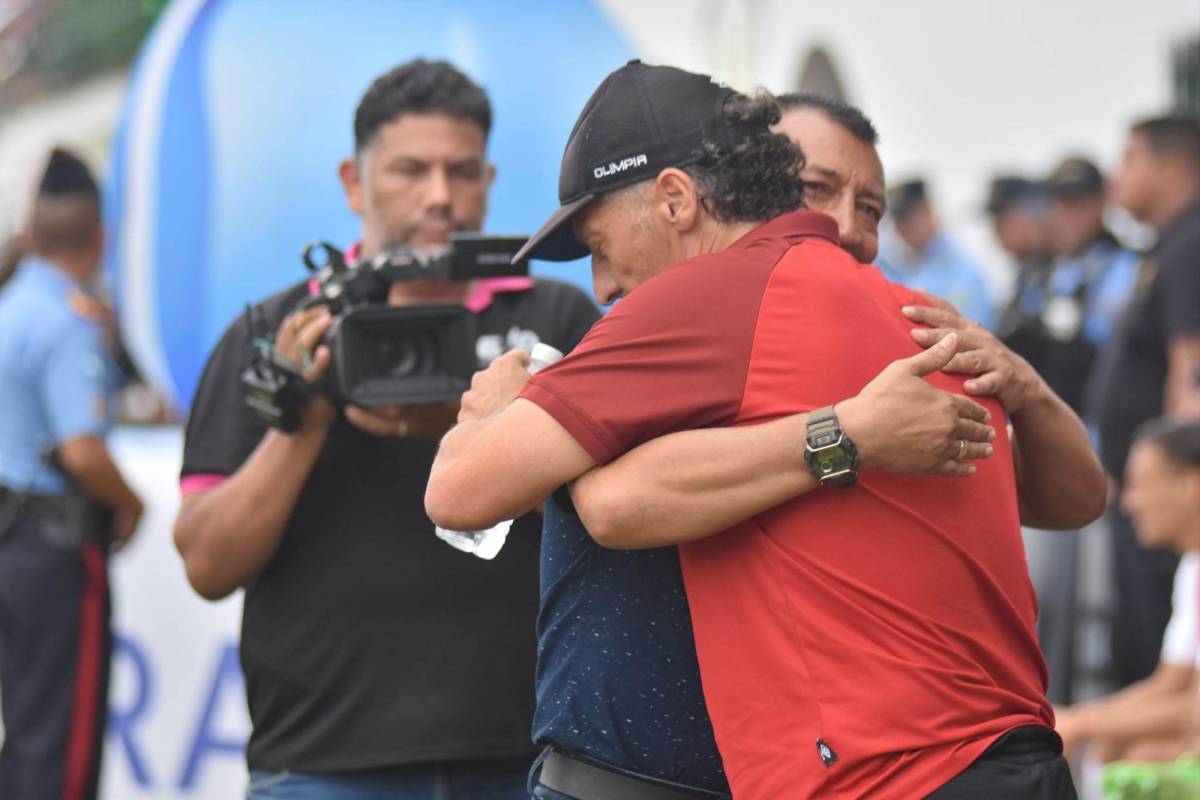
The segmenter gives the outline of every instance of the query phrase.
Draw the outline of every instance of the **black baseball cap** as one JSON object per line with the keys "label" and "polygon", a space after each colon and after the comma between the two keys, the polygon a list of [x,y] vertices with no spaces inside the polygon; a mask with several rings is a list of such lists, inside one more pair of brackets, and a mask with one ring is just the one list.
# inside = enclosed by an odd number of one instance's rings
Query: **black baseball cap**
{"label": "black baseball cap", "polygon": [[570,224],[573,216],[601,194],[652,178],[665,168],[690,165],[702,157],[705,141],[731,147],[767,126],[729,123],[724,113],[728,100],[738,92],[715,82],[711,77],[665,66],[652,66],[633,60],[607,76],[587,102],[570,135],[562,159],[559,184],[560,206],[514,257],[513,263],[529,257],[553,261],[569,261],[587,256],[589,249],[577,239]]}
{"label": "black baseball cap", "polygon": [[1046,180],[1044,184],[1047,191],[1054,198],[1070,198],[1093,197],[1104,192],[1104,178],[1099,168],[1090,160],[1080,157],[1071,157],[1063,160]]}

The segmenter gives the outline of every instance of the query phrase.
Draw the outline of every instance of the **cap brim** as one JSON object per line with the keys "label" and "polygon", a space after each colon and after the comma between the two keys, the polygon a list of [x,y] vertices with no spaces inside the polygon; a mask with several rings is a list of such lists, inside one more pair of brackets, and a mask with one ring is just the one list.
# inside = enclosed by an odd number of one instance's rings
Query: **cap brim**
{"label": "cap brim", "polygon": [[514,264],[528,258],[551,261],[572,261],[587,256],[590,251],[575,235],[571,223],[572,218],[598,195],[587,194],[559,207],[535,234],[534,233],[512,259]]}

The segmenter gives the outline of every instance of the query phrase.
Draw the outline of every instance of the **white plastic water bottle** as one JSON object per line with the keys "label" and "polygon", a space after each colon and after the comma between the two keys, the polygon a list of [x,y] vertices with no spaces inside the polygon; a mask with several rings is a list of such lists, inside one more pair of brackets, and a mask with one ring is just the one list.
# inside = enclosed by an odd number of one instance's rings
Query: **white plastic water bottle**
{"label": "white plastic water bottle", "polygon": [[[434,528],[437,536],[451,546],[487,560],[493,559],[503,547],[514,520],[504,520],[485,530],[464,532],[447,530],[440,527]],[[528,369],[529,374],[533,374],[563,358],[563,353],[551,346],[539,342],[532,348]]]}

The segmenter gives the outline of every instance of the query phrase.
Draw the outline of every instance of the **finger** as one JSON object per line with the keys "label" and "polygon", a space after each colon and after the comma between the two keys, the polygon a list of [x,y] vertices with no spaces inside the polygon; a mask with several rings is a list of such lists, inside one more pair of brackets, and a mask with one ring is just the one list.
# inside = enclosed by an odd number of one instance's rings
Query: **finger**
{"label": "finger", "polygon": [[960,417],[956,422],[954,435],[968,442],[968,444],[975,443],[987,444],[993,441],[996,434],[995,430],[989,425]]}
{"label": "finger", "polygon": [[407,427],[406,423],[386,419],[356,406],[348,405],[345,409],[346,418],[353,424],[368,433],[382,437],[391,437],[405,435]]}
{"label": "finger", "polygon": [[964,351],[960,349],[953,359],[943,368],[942,372],[976,376],[991,372],[997,368],[996,360],[994,354],[981,350]]}
{"label": "finger", "polygon": [[934,474],[957,477],[964,477],[972,475],[976,472],[976,468],[973,464],[960,462],[955,460],[950,460],[941,464],[934,470]]}
{"label": "finger", "polygon": [[529,353],[521,349],[515,349],[509,351],[501,357],[504,358],[515,361],[523,368],[527,368],[530,360]]}
{"label": "finger", "polygon": [[994,395],[999,391],[1001,384],[1001,377],[999,371],[992,371],[973,379],[969,380],[964,383],[964,390],[969,394],[975,396],[989,396]]}
{"label": "finger", "polygon": [[994,454],[994,449],[992,445],[984,443],[974,442],[968,442],[963,455],[960,459],[956,457],[960,448],[956,443],[955,448],[955,460],[962,462],[979,461],[989,458]]}
{"label": "finger", "polygon": [[982,423],[990,422],[991,415],[987,408],[976,402],[964,396],[951,394],[950,396],[955,405],[958,417],[967,419]]}
{"label": "finger", "polygon": [[958,334],[953,334],[945,337],[925,351],[909,358],[896,362],[902,364],[905,370],[911,374],[920,377],[929,375],[940,370],[949,363],[956,353],[959,342]]}
{"label": "finger", "polygon": [[395,422],[401,420],[405,415],[405,407],[396,405],[389,405],[387,406],[378,406],[370,409],[369,413],[382,418],[390,422]]}
{"label": "finger", "polygon": [[323,337],[332,323],[332,319],[327,310],[323,309],[321,313],[305,321],[300,325],[297,338],[301,346],[308,350],[312,350]]}
{"label": "finger", "polygon": [[326,306],[316,306],[315,307],[293,312],[287,315],[280,324],[277,338],[281,339],[288,335],[294,334],[309,321],[314,318],[324,310],[327,312]]}
{"label": "finger", "polygon": [[310,383],[317,381],[324,375],[327,370],[331,360],[331,352],[328,347],[323,345],[318,347],[312,359],[311,366],[302,373],[302,377]]}
{"label": "finger", "polygon": [[943,309],[925,306],[905,306],[901,310],[909,320],[934,327],[940,327],[956,329],[965,328],[970,322],[955,312],[947,311]]}
{"label": "finger", "polygon": [[917,288],[916,293],[928,302],[933,307],[961,316],[961,312],[948,300],[939,296]]}

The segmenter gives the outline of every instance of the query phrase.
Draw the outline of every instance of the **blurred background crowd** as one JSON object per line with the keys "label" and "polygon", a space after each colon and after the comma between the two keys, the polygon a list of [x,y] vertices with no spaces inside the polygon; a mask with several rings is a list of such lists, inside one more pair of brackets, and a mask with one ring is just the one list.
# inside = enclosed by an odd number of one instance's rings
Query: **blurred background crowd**
{"label": "blurred background crowd", "polygon": [[[332,164],[350,149],[349,112],[372,75],[417,55],[450,58],[490,91],[498,117],[490,155],[500,169],[486,230],[527,232],[553,207],[558,159],[570,122],[598,77],[630,57],[707,71],[739,88],[822,94],[854,103],[874,120],[887,179],[887,204],[877,264],[891,279],[944,297],[1032,363],[1088,425],[1112,479],[1109,514],[1084,532],[1026,531],[1026,548],[1041,610],[1039,629],[1063,736],[1088,788],[1099,762],[1119,757],[1173,758],[1188,749],[1182,712],[1177,742],[1140,738],[1135,721],[1158,695],[1174,708],[1197,708],[1198,577],[1181,553],[1200,548],[1200,452],[1193,432],[1160,422],[1129,455],[1135,426],[1166,414],[1200,416],[1200,372],[1172,373],[1200,352],[1200,329],[1175,329],[1163,309],[1200,309],[1200,295],[1156,296],[1200,286],[1197,278],[1155,283],[1162,260],[1200,276],[1200,0],[1149,0],[1103,8],[1082,0],[839,4],[763,0],[575,1],[556,4],[494,0],[388,3],[363,0],[0,0],[0,285],[9,280],[29,245],[25,221],[52,147],[69,146],[101,175],[107,237],[104,272],[84,310],[106,324],[126,374],[115,451],[149,505],[142,535],[114,567],[117,630],[110,743],[104,779],[109,797],[226,797],[237,791],[246,723],[231,644],[236,638],[237,606],[204,607],[190,594],[169,544],[180,433],[205,355],[242,305],[295,280],[304,241],[352,236],[354,219],[340,205]],[[590,288],[586,265],[534,269]],[[1132,684],[1134,695],[1095,702]],[[1147,499],[1147,485],[1170,488]]]}

